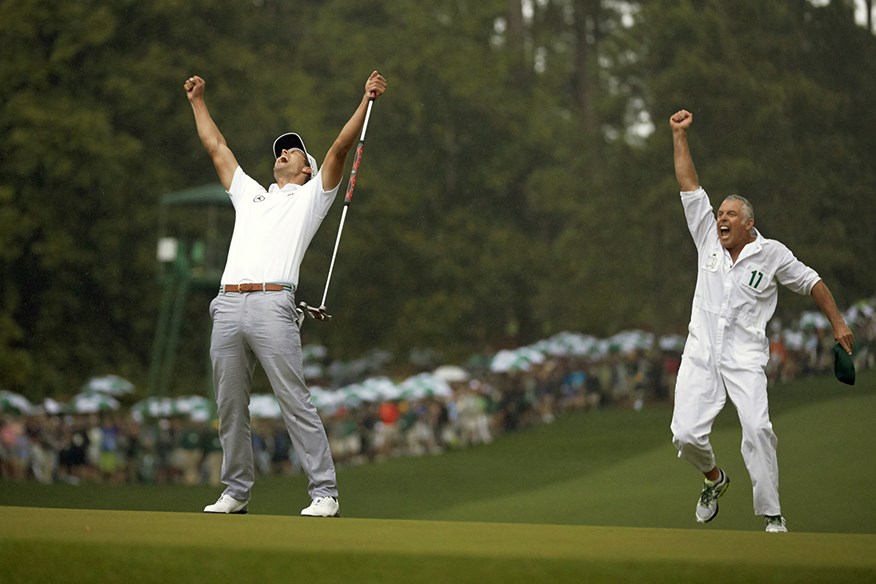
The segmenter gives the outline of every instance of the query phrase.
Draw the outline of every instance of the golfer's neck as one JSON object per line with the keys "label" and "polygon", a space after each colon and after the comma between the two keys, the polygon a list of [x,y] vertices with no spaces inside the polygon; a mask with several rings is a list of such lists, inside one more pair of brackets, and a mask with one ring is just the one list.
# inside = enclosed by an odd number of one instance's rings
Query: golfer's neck
{"label": "golfer's neck", "polygon": [[295,177],[291,177],[285,176],[275,175],[275,181],[280,189],[285,186],[289,184],[293,184],[302,185],[306,182],[307,175],[302,173]]}

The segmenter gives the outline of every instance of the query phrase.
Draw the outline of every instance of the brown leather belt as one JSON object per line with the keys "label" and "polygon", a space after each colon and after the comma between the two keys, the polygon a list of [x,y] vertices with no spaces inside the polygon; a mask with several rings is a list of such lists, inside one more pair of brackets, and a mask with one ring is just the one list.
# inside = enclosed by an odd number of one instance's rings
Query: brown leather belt
{"label": "brown leather belt", "polygon": [[268,283],[248,283],[232,284],[226,284],[221,287],[222,291],[228,293],[270,292],[290,290],[292,289],[280,284]]}

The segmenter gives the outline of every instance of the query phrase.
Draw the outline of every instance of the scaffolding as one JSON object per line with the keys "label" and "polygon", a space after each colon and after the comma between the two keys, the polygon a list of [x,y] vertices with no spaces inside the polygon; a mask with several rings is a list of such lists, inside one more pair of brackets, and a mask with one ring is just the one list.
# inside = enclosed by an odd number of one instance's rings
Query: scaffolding
{"label": "scaffolding", "polygon": [[[160,309],[153,342],[148,381],[150,395],[167,396],[174,379],[174,371],[187,301],[193,293],[205,291],[214,293],[218,290],[232,230],[219,228],[222,222],[233,223],[233,212],[228,194],[220,184],[209,184],[163,195],[160,199],[157,254],[160,285],[162,289]],[[206,357],[205,394],[214,396],[209,353]],[[208,326],[204,332],[209,339],[210,330]]]}

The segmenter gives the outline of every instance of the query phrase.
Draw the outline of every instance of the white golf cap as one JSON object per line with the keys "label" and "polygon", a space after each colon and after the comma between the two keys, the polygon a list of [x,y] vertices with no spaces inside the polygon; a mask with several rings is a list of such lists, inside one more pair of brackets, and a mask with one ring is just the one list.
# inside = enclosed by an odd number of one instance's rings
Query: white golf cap
{"label": "white golf cap", "polygon": [[281,135],[274,140],[273,147],[273,153],[275,159],[279,157],[282,150],[286,150],[297,149],[302,151],[306,156],[313,171],[314,176],[318,170],[316,159],[309,154],[302,139],[297,133],[290,132]]}

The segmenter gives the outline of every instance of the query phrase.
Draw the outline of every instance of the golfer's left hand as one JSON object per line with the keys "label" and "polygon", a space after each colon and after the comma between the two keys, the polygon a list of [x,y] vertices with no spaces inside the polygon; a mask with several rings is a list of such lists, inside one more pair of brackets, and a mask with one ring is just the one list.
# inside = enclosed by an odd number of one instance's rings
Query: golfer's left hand
{"label": "golfer's left hand", "polygon": [[379,98],[385,91],[387,87],[387,83],[384,77],[378,72],[374,70],[368,79],[365,85],[365,96],[370,97]]}

